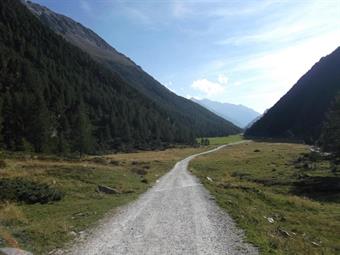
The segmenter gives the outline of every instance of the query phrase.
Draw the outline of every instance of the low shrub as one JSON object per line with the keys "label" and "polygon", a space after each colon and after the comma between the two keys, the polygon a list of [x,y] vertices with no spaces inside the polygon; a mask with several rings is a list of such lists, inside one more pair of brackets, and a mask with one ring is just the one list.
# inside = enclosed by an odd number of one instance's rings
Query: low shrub
{"label": "low shrub", "polygon": [[131,170],[132,172],[137,174],[141,176],[145,176],[147,174],[147,170],[143,168],[132,168]]}
{"label": "low shrub", "polygon": [[7,165],[5,161],[4,160],[0,160],[0,169],[2,169],[6,167]]}
{"label": "low shrub", "polygon": [[115,160],[111,160],[108,162],[112,165],[117,166],[119,165],[119,161]]}
{"label": "low shrub", "polygon": [[24,178],[19,178],[9,179],[5,178],[0,180],[0,201],[7,201],[24,202],[30,204],[39,203],[44,204],[53,201],[58,201],[62,199],[63,193],[55,188],[48,186],[47,184],[39,183],[23,179]]}
{"label": "low shrub", "polygon": [[95,158],[90,158],[92,159],[88,160],[94,163],[107,165],[109,163],[105,158],[99,157],[93,157]]}

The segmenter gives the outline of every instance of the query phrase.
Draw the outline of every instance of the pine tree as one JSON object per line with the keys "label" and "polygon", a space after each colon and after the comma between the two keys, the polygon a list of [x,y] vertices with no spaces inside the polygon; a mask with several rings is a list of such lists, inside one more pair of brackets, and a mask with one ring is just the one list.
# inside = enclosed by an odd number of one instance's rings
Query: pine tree
{"label": "pine tree", "polygon": [[4,97],[4,100],[2,108],[3,124],[2,128],[3,142],[4,142],[5,148],[10,150],[14,149],[14,129],[13,131],[14,123],[13,114],[14,114],[12,102],[12,98],[9,92],[7,91]]}
{"label": "pine tree", "polygon": [[0,102],[0,145],[2,144],[3,140],[2,133],[1,131],[3,126],[3,122],[2,109],[3,103],[1,99]]}
{"label": "pine tree", "polygon": [[202,137],[200,141],[200,144],[203,145],[204,145],[204,138]]}
{"label": "pine tree", "polygon": [[27,126],[28,126],[28,131],[27,137],[29,142],[33,145],[35,152],[43,152],[48,150],[47,145],[49,137],[51,134],[51,129],[50,122],[51,124],[51,119],[49,115],[45,100],[43,98],[40,94],[36,94],[31,106],[29,117],[30,121]]}
{"label": "pine tree", "polygon": [[86,153],[90,152],[91,146],[92,144],[93,146],[92,140],[92,136],[91,132],[92,130],[91,126],[86,109],[85,108],[84,103],[82,99],[81,99],[77,102],[76,109],[76,115],[73,130],[74,150],[79,152],[80,156],[80,157],[85,153]]}
{"label": "pine tree", "polygon": [[336,98],[336,99],[329,111],[325,122],[320,140],[323,149],[327,151],[333,152],[337,155],[340,156],[340,93]]}
{"label": "pine tree", "polygon": [[208,138],[206,138],[204,143],[207,147],[210,143],[210,142]]}
{"label": "pine tree", "polygon": [[59,121],[59,125],[57,129],[57,151],[59,154],[63,154],[68,153],[70,148],[69,147],[68,139],[70,136],[70,128],[69,123],[64,113],[63,113],[58,116]]}

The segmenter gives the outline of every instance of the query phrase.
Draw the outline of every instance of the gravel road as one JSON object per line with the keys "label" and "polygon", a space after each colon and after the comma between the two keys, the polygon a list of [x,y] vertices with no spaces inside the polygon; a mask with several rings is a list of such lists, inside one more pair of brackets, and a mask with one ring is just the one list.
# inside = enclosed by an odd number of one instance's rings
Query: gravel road
{"label": "gravel road", "polygon": [[221,210],[209,194],[196,178],[188,172],[187,167],[190,160],[199,155],[213,152],[225,146],[221,146],[216,149],[188,157],[176,164],[173,169],[161,178],[155,186],[145,193],[136,201],[120,209],[118,213],[101,223],[85,240],[77,242],[68,253],[76,255],[107,255],[112,254],[117,255],[138,254],[159,255],[182,254],[258,254],[257,249],[243,241],[243,232],[237,228],[230,216]]}

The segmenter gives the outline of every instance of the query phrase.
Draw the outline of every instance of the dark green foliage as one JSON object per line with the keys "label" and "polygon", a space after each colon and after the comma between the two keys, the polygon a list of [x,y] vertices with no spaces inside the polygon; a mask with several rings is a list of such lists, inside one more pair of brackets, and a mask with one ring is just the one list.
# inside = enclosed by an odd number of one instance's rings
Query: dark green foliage
{"label": "dark green foliage", "polygon": [[53,201],[58,201],[62,199],[63,193],[55,188],[50,187],[46,184],[37,183],[20,178],[13,179],[0,179],[0,201],[7,201],[24,202],[30,204],[36,203],[40,203],[44,204]]}
{"label": "dark green foliage", "polygon": [[[198,112],[194,114],[195,120],[184,116],[178,117],[134,89],[116,74],[102,66],[81,50],[65,41],[62,37],[47,28],[35,17],[18,0],[1,0],[0,5],[0,80],[1,138],[3,147],[10,150],[16,150],[57,153],[64,154],[69,152],[88,153],[109,150],[149,149],[160,148],[172,143],[194,144],[197,133],[222,134],[238,132],[238,128],[230,128],[227,123],[217,117],[211,118],[203,117],[208,114],[202,110],[202,117]],[[199,123],[200,129],[196,128],[195,123]],[[171,111],[181,111],[175,108]]]}
{"label": "dark green foliage", "polygon": [[110,69],[120,74],[125,80],[157,105],[160,109],[164,109],[175,122],[182,123],[190,129],[197,136],[217,137],[240,133],[241,129],[230,122],[225,120],[203,107],[187,99],[175,94],[166,88],[139,67],[135,65],[123,65],[119,63],[105,60],[104,58],[99,60]]}
{"label": "dark green foliage", "polygon": [[210,143],[209,139],[207,138],[201,138],[200,143],[201,145],[208,146]]}
{"label": "dark green foliage", "polygon": [[308,143],[314,143],[320,137],[322,126],[326,116],[326,113],[340,88],[340,48],[337,48],[333,53],[323,58],[317,63],[303,76],[300,79],[287,94],[280,99],[266,114],[245,132],[245,136],[258,137],[265,137],[284,138],[301,139]]}
{"label": "dark green foliage", "polygon": [[[224,136],[241,132],[241,129],[199,105],[185,98],[178,96],[166,88],[127,57],[118,52],[92,31],[71,19],[53,12],[37,4],[31,3],[26,3],[29,8],[40,20],[44,24],[73,44],[91,55],[96,60],[114,72],[120,75],[126,82],[137,90],[147,98],[156,108],[161,110],[164,114],[165,119],[159,119],[160,122],[151,130],[146,128],[145,119],[140,115],[134,120],[133,124],[138,126],[140,131],[139,134],[133,134],[132,130],[128,129],[126,135],[123,139],[129,143],[137,138],[137,144],[140,146],[145,146],[145,141],[138,141],[140,136],[154,134],[155,141],[152,146],[159,147],[164,139],[170,142],[178,142],[191,138],[203,136],[209,137]],[[159,124],[165,126],[170,121],[171,125],[170,132],[165,129],[159,129]],[[177,126],[183,126],[179,130]],[[102,134],[103,138],[106,134]]]}
{"label": "dark green foliage", "polygon": [[322,132],[320,139],[320,142],[323,149],[334,153],[338,156],[340,156],[340,94],[338,94],[335,101],[329,111]]}
{"label": "dark green foliage", "polygon": [[25,136],[29,142],[33,145],[35,152],[43,152],[48,140],[48,136],[53,134],[51,128],[52,128],[51,123],[47,107],[45,102],[42,96],[38,94],[36,94],[29,109],[30,110],[29,114],[30,118],[26,123],[28,122],[29,126],[27,127]]}
{"label": "dark green foliage", "polygon": [[[74,151],[78,151],[80,153],[80,157],[84,152],[89,152],[92,144],[91,124],[88,118],[88,115],[85,109],[84,103],[83,102],[81,98],[80,100],[76,106],[76,116],[74,122],[72,135],[74,142],[73,147]],[[105,140],[100,141],[105,143]]]}
{"label": "dark green foliage", "polygon": [[6,160],[0,160],[0,169],[4,169],[7,165],[5,161]]}

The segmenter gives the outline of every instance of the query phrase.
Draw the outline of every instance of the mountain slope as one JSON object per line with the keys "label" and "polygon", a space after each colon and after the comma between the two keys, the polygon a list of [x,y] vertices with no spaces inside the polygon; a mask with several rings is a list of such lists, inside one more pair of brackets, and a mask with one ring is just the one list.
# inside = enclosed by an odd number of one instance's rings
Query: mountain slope
{"label": "mountain slope", "polygon": [[319,138],[323,122],[325,119],[325,115],[340,88],[340,47],[327,56],[322,58],[303,76],[297,82],[288,93],[281,98],[266,114],[249,129],[245,132],[249,136],[266,137],[286,137],[302,139],[309,143],[314,141]]}
{"label": "mountain slope", "polygon": [[201,99],[201,100],[193,98],[191,98],[191,100],[203,106],[208,109],[227,120],[242,128],[246,127],[248,124],[260,115],[259,113],[247,107],[242,105],[238,105],[227,103],[222,103],[205,99]]}
{"label": "mountain slope", "polygon": [[[95,152],[99,150],[123,150],[131,148],[138,148],[142,149],[159,147],[169,143],[184,143],[189,144],[194,142],[195,137],[190,127],[172,119],[166,112],[158,107],[135,89],[131,87],[116,74],[104,68],[83,51],[67,42],[44,25],[24,6],[17,0],[1,0],[0,5],[0,95],[1,145],[5,148],[11,150],[33,150],[37,152]],[[225,132],[224,125],[220,125],[221,132]]]}
{"label": "mountain slope", "polygon": [[158,108],[164,110],[174,121],[189,127],[196,136],[217,136],[230,134],[240,132],[240,129],[231,123],[219,117],[202,107],[182,97],[178,96],[166,88],[153,78],[127,57],[117,51],[96,34],[94,32],[71,19],[65,16],[55,13],[48,9],[37,4],[27,2],[26,4],[31,11],[47,26],[70,42],[88,53],[96,60],[111,70],[117,73],[130,85],[134,87],[143,94],[150,100],[154,102]]}

